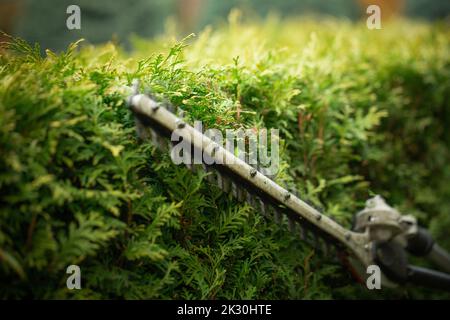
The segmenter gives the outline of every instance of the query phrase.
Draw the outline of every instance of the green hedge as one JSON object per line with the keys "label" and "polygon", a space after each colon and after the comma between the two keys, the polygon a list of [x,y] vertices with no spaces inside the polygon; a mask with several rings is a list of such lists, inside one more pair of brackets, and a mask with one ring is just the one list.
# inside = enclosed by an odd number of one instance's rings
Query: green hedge
{"label": "green hedge", "polygon": [[[443,297],[443,293],[407,288],[369,292],[353,282],[343,267],[326,262],[309,247],[247,206],[235,202],[232,197],[205,183],[205,176],[172,164],[169,157],[136,138],[133,119],[124,102],[132,79],[137,78],[158,97],[183,107],[191,118],[221,129],[244,127],[274,127],[282,130],[282,170],[276,178],[278,182],[298,189],[302,197],[324,208],[325,213],[349,227],[353,214],[363,207],[365,199],[378,192],[404,213],[414,214],[449,249],[450,206],[449,125],[450,58],[449,31],[444,26],[402,22],[385,26],[382,31],[368,31],[364,25],[338,21],[289,20],[281,23],[272,19],[263,24],[240,24],[236,12],[228,25],[216,30],[207,29],[198,36],[176,43],[170,35],[153,40],[133,39],[135,50],[129,54],[109,43],[102,46],[74,45],[58,56],[48,50],[43,58],[39,49],[15,38],[0,59],[0,298],[151,298],[250,299],[426,297]],[[66,268],[72,264],[80,265],[82,272],[82,290],[68,290]]]}

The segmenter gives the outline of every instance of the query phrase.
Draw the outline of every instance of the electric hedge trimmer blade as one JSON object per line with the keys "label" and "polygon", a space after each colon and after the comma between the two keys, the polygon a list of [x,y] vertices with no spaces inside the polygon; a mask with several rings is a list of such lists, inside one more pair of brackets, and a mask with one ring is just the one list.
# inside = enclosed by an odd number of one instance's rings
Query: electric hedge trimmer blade
{"label": "electric hedge trimmer blade", "polygon": [[[133,82],[133,95],[129,98],[128,103],[135,117],[137,135],[142,139],[147,140],[164,152],[172,152],[174,144],[171,139],[173,132],[178,132],[184,143],[189,145],[193,151],[182,155],[189,160],[185,164],[189,169],[195,171],[200,167],[207,173],[207,182],[219,187],[223,192],[232,194],[238,202],[246,202],[265,217],[283,225],[300,239],[326,255],[339,258],[345,265],[350,267],[353,274],[358,274],[361,280],[367,277],[366,268],[375,264],[379,265],[382,271],[382,281],[387,287],[407,282],[450,290],[450,275],[437,271],[408,265],[406,258],[400,261],[397,257],[404,257],[406,251],[416,255],[427,255],[445,271],[450,270],[450,256],[433,242],[431,238],[418,231],[417,222],[409,216],[402,216],[378,197],[369,200],[365,209],[357,215],[355,230],[348,230],[296,195],[296,191],[290,191],[280,186],[263,173],[263,169],[247,163],[186,122],[184,118],[184,111],[178,108],[178,113],[174,113],[175,108],[167,103],[159,103],[147,95],[138,93],[138,82]],[[196,150],[212,161],[206,161],[203,157],[200,164],[194,161]],[[419,253],[417,248],[410,248],[415,244],[424,251]],[[429,245],[425,250],[424,243]],[[390,263],[393,259],[397,263]]]}

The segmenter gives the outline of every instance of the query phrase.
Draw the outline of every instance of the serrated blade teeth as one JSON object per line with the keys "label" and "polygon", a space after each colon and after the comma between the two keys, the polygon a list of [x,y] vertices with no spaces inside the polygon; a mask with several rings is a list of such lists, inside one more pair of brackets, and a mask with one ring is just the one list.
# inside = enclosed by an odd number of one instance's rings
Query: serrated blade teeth
{"label": "serrated blade teeth", "polygon": [[277,224],[281,224],[282,222],[282,215],[283,217],[281,210],[279,208],[275,208],[274,213],[274,219]]}
{"label": "serrated blade teeth", "polygon": [[217,183],[218,187],[222,190],[224,190],[223,181],[223,175],[219,172],[217,172]]}
{"label": "serrated blade teeth", "polygon": [[325,256],[329,256],[330,254],[330,246],[328,242],[326,241],[322,241],[322,250]]}
{"label": "serrated blade teeth", "polygon": [[209,172],[209,169],[207,165],[203,163],[202,162],[202,167],[205,172]]}
{"label": "serrated blade teeth", "polygon": [[245,190],[243,189],[234,182],[232,182],[232,186],[233,196],[235,197],[237,201],[241,202],[245,200]]}
{"label": "serrated blade teeth", "polygon": [[215,183],[215,179],[214,179],[212,171],[210,167],[204,163],[202,163],[202,167],[205,172],[206,174],[207,172],[206,179],[207,181],[211,183]]}
{"label": "serrated blade teeth", "polygon": [[255,208],[255,199],[254,197],[250,192],[246,191],[246,202],[251,206]]}
{"label": "serrated blade teeth", "polygon": [[239,187],[238,190],[238,201],[240,202],[244,202],[246,199],[246,190],[241,187]]}
{"label": "serrated blade teeth", "polygon": [[290,232],[293,233],[295,232],[296,226],[296,222],[291,218],[289,218],[288,221],[288,227]]}
{"label": "serrated blade teeth", "polygon": [[158,135],[155,130],[151,129],[150,130],[151,141],[152,143],[156,148],[158,145]]}
{"label": "serrated blade teeth", "polygon": [[312,246],[313,245],[312,234],[310,230],[306,228],[305,229],[305,239],[304,241],[310,245]]}
{"label": "serrated blade teeth", "polygon": [[231,189],[233,197],[235,197],[237,200],[238,196],[238,188],[237,184],[233,181],[231,184]]}
{"label": "serrated blade teeth", "polygon": [[305,227],[303,225],[299,224],[299,229],[298,227],[299,236],[302,241],[306,241],[307,239],[307,231]]}
{"label": "serrated blade teeth", "polygon": [[258,200],[259,203],[261,212],[263,216],[268,217],[269,217],[270,213],[269,211],[270,211],[269,205],[268,205],[261,199]]}
{"label": "serrated blade teeth", "polygon": [[242,188],[242,202],[246,202],[247,204],[251,205],[251,201],[248,201],[251,199],[250,192],[249,193],[246,189]]}
{"label": "serrated blade teeth", "polygon": [[191,153],[189,152],[188,151],[187,158],[187,162],[185,164],[188,169],[193,172],[195,171],[195,168],[193,164],[193,157]]}
{"label": "serrated blade teeth", "polygon": [[313,241],[312,245],[316,250],[320,250],[324,249],[322,247],[322,241],[321,239],[317,234],[313,233]]}
{"label": "serrated blade teeth", "polygon": [[255,195],[250,192],[247,191],[246,193],[247,201],[256,211],[262,210],[261,207],[262,207],[261,200],[258,196]]}
{"label": "serrated blade teeth", "polygon": [[223,192],[228,193],[230,192],[231,188],[231,181],[226,176],[222,176],[222,183],[223,189],[222,187]]}

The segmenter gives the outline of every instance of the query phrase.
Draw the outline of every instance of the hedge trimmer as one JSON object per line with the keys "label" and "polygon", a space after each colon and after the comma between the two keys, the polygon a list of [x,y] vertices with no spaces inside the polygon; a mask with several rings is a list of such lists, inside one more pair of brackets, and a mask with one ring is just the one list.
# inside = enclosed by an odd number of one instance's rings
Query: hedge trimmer
{"label": "hedge trimmer", "polygon": [[[208,181],[215,184],[226,193],[231,192],[238,201],[248,203],[266,217],[273,215],[278,223],[287,225],[290,231],[326,255],[338,258],[361,283],[368,276],[367,271],[370,266],[377,266],[381,271],[381,284],[390,287],[405,284],[418,285],[450,291],[450,255],[434,242],[430,234],[424,229],[419,227],[415,218],[409,215],[401,215],[398,211],[386,204],[379,195],[367,200],[365,209],[355,215],[353,230],[348,230],[290,191],[280,186],[262,172],[239,158],[184,121],[180,107],[176,115],[173,105],[159,103],[149,96],[138,92],[138,82],[133,83],[133,93],[128,102],[135,119],[138,136],[143,139],[150,139],[156,147],[165,149],[172,143],[170,137],[175,130],[183,133],[183,141],[215,160],[212,164],[202,163],[202,167],[208,174]],[[407,253],[431,260],[441,271],[415,266],[408,263]],[[192,165],[187,165],[192,170]]]}

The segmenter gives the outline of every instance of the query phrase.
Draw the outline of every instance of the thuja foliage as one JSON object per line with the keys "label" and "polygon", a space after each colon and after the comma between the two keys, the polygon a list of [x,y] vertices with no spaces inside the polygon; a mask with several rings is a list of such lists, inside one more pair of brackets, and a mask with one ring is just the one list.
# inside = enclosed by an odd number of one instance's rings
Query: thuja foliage
{"label": "thuja foliage", "polygon": [[[386,26],[382,31],[369,31],[362,25],[338,21],[313,22],[293,20],[280,23],[272,19],[264,23],[239,23],[236,16],[232,16],[228,25],[216,30],[207,29],[198,36],[177,42],[169,35],[153,40],[133,39],[135,50],[128,54],[113,44],[94,46],[76,43],[60,54],[49,51],[42,57],[40,47],[12,38],[0,60],[0,298],[251,299],[310,299],[323,298],[442,297],[442,293],[410,288],[370,292],[354,282],[342,266],[329,263],[308,246],[247,205],[239,203],[206,182],[205,172],[194,173],[172,163],[168,155],[136,137],[133,119],[125,103],[132,79],[139,78],[143,87],[162,100],[183,108],[191,120],[202,120],[205,126],[219,128],[279,128],[282,136],[282,168],[275,181],[300,190],[300,196],[323,208],[325,213],[350,228],[352,215],[363,207],[365,198],[379,193],[404,213],[414,214],[424,226],[429,227],[443,246],[449,247],[450,208],[449,123],[449,31],[443,26],[403,22]],[[73,264],[79,265],[82,271],[82,290],[66,289],[66,267]]]}

